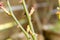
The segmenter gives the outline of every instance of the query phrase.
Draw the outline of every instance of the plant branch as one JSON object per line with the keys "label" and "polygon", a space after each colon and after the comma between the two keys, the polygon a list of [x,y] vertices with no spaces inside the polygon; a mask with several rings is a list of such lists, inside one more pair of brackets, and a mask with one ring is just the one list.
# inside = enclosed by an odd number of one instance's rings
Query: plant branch
{"label": "plant branch", "polygon": [[30,29],[34,32],[33,26],[31,22],[31,18],[30,18],[28,10],[26,6],[26,4],[24,0],[22,0],[23,2],[23,6],[26,13],[27,18],[29,23]]}
{"label": "plant branch", "polygon": [[22,0],[23,7],[26,13],[26,14],[29,24],[31,31],[33,32],[32,35],[33,40],[37,40],[36,37],[33,27],[33,25],[31,21],[31,16],[30,18],[28,10],[26,6],[25,0]]}
{"label": "plant branch", "polygon": [[10,10],[11,14],[13,18],[19,26],[19,27],[25,35],[27,38],[27,40],[30,40],[29,34],[27,33],[19,22],[15,16],[10,5],[9,0],[7,0],[7,3]]}

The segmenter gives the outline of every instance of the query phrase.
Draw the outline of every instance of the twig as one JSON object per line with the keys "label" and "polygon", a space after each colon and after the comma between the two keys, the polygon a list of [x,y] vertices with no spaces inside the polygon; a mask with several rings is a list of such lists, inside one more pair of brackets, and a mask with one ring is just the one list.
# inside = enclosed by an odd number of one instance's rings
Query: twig
{"label": "twig", "polygon": [[19,22],[15,16],[10,5],[9,0],[7,0],[7,3],[10,10],[11,14],[13,18],[19,26],[19,27],[25,35],[27,38],[27,40],[30,40],[29,34],[27,33]]}
{"label": "twig", "polygon": [[24,0],[22,0],[23,2],[23,6],[26,13],[27,18],[29,22],[29,25],[32,31],[34,32],[33,26],[31,22],[31,17],[30,19],[29,12],[28,11]]}
{"label": "twig", "polygon": [[7,11],[4,7],[0,7],[9,15],[12,15],[8,12],[10,11]]}
{"label": "twig", "polygon": [[23,7],[26,13],[26,14],[29,24],[31,31],[33,32],[32,35],[33,40],[37,40],[33,27],[31,20],[31,16],[30,18],[28,10],[26,6],[25,0],[22,0]]}

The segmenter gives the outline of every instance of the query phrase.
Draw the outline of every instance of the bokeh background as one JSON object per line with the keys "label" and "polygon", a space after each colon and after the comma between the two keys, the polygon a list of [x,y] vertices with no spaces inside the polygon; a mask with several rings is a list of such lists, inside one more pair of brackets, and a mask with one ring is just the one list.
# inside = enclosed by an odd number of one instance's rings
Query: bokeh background
{"label": "bokeh background", "polygon": [[[56,14],[58,10],[57,9],[58,5],[59,7],[58,3],[58,0],[25,0],[26,2],[27,7],[30,13],[30,10],[33,4],[36,4],[37,7],[35,11],[32,15],[32,21],[34,28],[34,29],[36,33],[37,35],[38,33],[38,40],[60,40],[60,21],[57,14]],[[8,15],[0,8],[0,40],[26,40],[26,38],[20,29],[16,26],[19,26],[17,25],[12,17]],[[24,28],[26,30],[27,27],[26,27],[28,24],[27,18],[26,17],[25,12],[22,5],[19,3],[19,0],[10,0],[10,3],[13,11],[15,15],[20,22],[21,24]],[[0,0],[1,1],[4,3],[4,7],[9,11],[9,9],[7,5],[6,0]]]}

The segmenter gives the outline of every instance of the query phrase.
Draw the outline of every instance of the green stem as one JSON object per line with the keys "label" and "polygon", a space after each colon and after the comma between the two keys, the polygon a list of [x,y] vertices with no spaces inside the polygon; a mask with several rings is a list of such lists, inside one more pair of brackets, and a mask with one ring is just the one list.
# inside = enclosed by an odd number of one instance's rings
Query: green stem
{"label": "green stem", "polygon": [[60,0],[58,0],[58,4],[60,8]]}
{"label": "green stem", "polygon": [[33,26],[31,22],[31,18],[30,18],[28,10],[26,6],[26,4],[24,0],[22,0],[23,2],[23,6],[26,13],[27,18],[30,26],[32,32],[33,31],[34,32]]}
{"label": "green stem", "polygon": [[10,10],[11,14],[13,18],[19,26],[19,27],[25,35],[27,38],[27,40],[30,40],[29,34],[27,33],[19,22],[15,16],[10,5],[9,0],[7,0],[7,3]]}
{"label": "green stem", "polygon": [[25,0],[22,0],[23,6],[26,13],[27,18],[29,23],[30,28],[33,33],[32,36],[33,40],[37,40],[35,34],[33,27],[33,25],[31,21],[31,16],[30,18],[28,10],[26,6]]}

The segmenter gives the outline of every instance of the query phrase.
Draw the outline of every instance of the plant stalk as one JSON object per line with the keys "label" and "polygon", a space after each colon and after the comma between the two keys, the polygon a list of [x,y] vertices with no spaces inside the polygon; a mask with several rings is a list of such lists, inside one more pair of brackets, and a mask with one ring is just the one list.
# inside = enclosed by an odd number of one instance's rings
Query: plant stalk
{"label": "plant stalk", "polygon": [[26,14],[29,24],[31,31],[33,32],[32,35],[33,40],[37,40],[33,27],[33,25],[31,21],[31,16],[30,18],[28,10],[26,6],[25,0],[22,0],[23,7],[26,13]]}
{"label": "plant stalk", "polygon": [[11,14],[13,18],[19,26],[19,27],[25,35],[27,38],[27,40],[30,40],[30,36],[29,35],[24,29],[15,16],[12,10],[11,6],[9,2],[9,0],[7,0],[7,3],[10,10]]}

